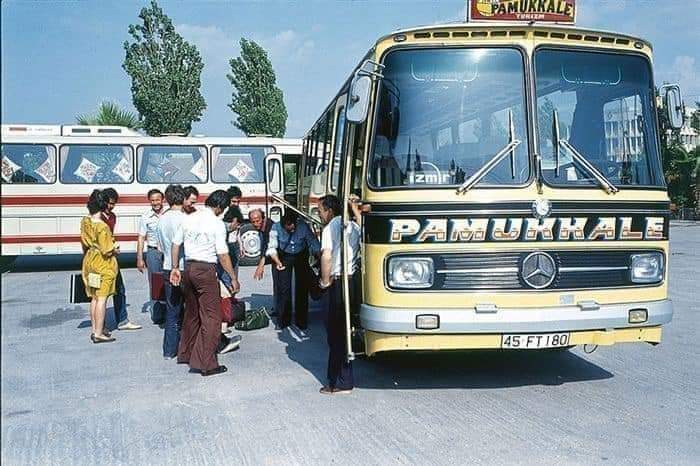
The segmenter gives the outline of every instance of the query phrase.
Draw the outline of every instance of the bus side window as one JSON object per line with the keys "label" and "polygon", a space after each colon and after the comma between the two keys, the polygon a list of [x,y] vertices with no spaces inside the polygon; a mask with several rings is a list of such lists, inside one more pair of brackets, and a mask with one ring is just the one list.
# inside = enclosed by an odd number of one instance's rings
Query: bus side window
{"label": "bus side window", "polygon": [[344,150],[344,140],[346,121],[344,106],[339,107],[335,131],[335,143],[334,152],[331,164],[331,177],[330,188],[332,192],[337,192],[339,181],[342,157]]}
{"label": "bus side window", "polygon": [[126,145],[63,144],[60,148],[60,162],[61,166],[60,179],[62,183],[71,184],[127,184],[132,183],[134,178],[133,167],[133,160],[134,156],[132,146]]}
{"label": "bus side window", "polygon": [[351,146],[351,152],[350,152],[353,162],[351,174],[351,193],[361,196],[362,188],[362,175],[364,163],[365,143],[367,125],[364,121],[361,125],[353,125],[348,142]]}
{"label": "bus side window", "polygon": [[212,181],[219,183],[231,183],[235,184],[246,183],[264,183],[264,159],[266,154],[274,151],[273,147],[257,146],[216,146],[211,149],[212,153]]}
{"label": "bus side window", "polygon": [[56,150],[54,146],[41,144],[1,144],[2,159],[2,184],[50,184],[56,182]]}
{"label": "bus side window", "polygon": [[137,151],[138,175],[138,182],[143,183],[203,183],[207,181],[207,165],[206,148],[202,146],[155,146],[140,145]]}

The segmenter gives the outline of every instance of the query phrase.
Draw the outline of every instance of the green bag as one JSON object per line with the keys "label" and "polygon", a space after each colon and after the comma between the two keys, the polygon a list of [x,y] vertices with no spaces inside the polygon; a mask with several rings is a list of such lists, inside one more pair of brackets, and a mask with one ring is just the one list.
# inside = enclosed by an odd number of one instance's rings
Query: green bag
{"label": "green bag", "polygon": [[242,330],[246,331],[269,327],[269,317],[264,306],[259,309],[247,311],[243,320],[236,322],[233,326],[238,330]]}

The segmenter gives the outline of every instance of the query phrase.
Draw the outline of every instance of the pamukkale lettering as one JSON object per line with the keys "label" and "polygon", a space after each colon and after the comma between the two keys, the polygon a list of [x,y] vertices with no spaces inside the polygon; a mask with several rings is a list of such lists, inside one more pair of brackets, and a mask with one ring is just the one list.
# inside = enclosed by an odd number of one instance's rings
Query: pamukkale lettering
{"label": "pamukkale lettering", "polygon": [[411,242],[471,242],[494,241],[553,241],[616,240],[658,240],[666,238],[665,221],[664,217],[645,217],[641,220],[642,230],[633,228],[633,217],[609,217],[553,217],[541,219],[531,218],[434,218],[426,219],[404,218],[389,220],[390,234],[390,243]]}

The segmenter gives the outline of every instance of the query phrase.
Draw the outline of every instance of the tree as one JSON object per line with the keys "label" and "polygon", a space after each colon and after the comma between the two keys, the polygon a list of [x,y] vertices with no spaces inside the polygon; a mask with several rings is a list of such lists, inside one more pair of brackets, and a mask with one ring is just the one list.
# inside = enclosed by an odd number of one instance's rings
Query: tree
{"label": "tree", "polygon": [[142,24],[131,24],[127,30],[133,39],[133,43],[125,42],[124,47],[126,54],[123,67],[132,80],[131,87],[134,105],[143,118],[142,126],[149,135],[160,135],[164,133],[189,133],[193,122],[198,121],[207,105],[200,91],[203,63],[200,54],[195,46],[187,42],[176,32],[172,22],[154,0],[149,7],[144,7],[139,14]]}
{"label": "tree", "polygon": [[696,131],[700,132],[700,101],[696,101],[696,108],[691,117],[690,124],[691,128],[695,129]]}
{"label": "tree", "polygon": [[132,112],[120,108],[117,103],[109,101],[103,101],[98,107],[97,112],[92,115],[82,114],[76,115],[76,121],[78,125],[121,126],[136,130],[140,128],[140,123],[138,115]]}
{"label": "tree", "polygon": [[283,92],[277,87],[275,72],[265,50],[254,41],[243,38],[240,41],[241,50],[240,57],[229,60],[231,71],[227,76],[233,87],[232,100],[228,106],[237,116],[236,120],[231,123],[247,135],[256,134],[268,134],[274,137],[283,137],[286,131],[287,112],[283,99]]}

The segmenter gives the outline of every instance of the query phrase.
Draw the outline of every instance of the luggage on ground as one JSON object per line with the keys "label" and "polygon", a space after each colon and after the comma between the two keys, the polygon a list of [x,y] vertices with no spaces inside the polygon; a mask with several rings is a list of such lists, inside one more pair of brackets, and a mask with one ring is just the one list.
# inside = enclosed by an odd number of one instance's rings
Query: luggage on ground
{"label": "luggage on ground", "polygon": [[259,309],[247,311],[243,320],[235,323],[234,327],[238,330],[243,330],[245,331],[266,328],[269,324],[269,317],[264,306]]}

